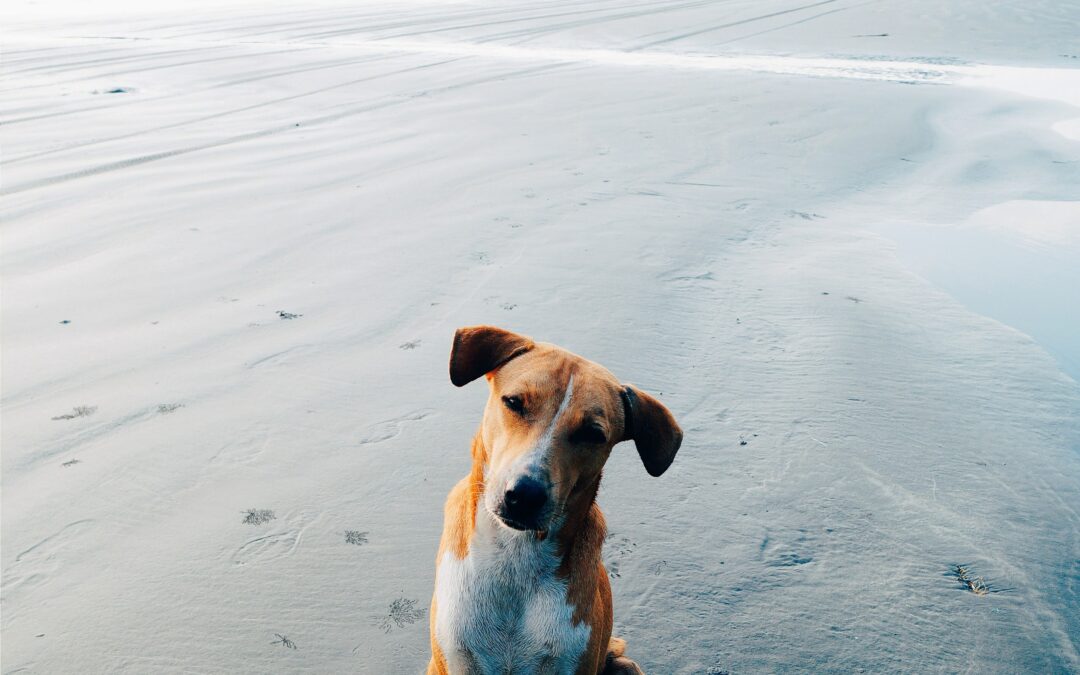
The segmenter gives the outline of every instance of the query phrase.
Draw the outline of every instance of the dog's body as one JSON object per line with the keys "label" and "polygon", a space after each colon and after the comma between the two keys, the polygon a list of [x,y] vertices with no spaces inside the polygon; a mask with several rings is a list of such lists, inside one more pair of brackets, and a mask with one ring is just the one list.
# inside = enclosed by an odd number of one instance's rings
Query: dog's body
{"label": "dog's body", "polygon": [[611,638],[612,616],[611,591],[600,554],[605,535],[604,519],[595,502],[602,468],[615,442],[633,439],[650,474],[659,475],[670,465],[681,441],[681,432],[668,411],[653,397],[619,383],[608,370],[562,349],[495,328],[479,327],[458,330],[450,363],[452,381],[459,387],[486,374],[492,389],[482,424],[472,444],[473,470],[451,492],[446,503],[444,529],[437,560],[436,586],[431,611],[431,674],[547,673],[592,675],[642,672],[622,654],[623,641]]}

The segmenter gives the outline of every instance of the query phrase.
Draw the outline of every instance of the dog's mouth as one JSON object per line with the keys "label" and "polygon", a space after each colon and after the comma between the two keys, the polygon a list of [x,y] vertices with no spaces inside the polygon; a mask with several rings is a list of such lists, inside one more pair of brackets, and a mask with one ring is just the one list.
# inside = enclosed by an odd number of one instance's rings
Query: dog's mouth
{"label": "dog's mouth", "polygon": [[530,532],[535,532],[542,537],[547,531],[546,524],[542,518],[529,518],[528,520],[511,517],[501,506],[496,508],[487,507],[491,514],[501,525],[517,531]]}
{"label": "dog's mouth", "polygon": [[497,515],[500,521],[506,526],[516,530],[525,531],[534,529],[538,529],[534,526],[531,526],[525,523],[513,519],[507,516]]}

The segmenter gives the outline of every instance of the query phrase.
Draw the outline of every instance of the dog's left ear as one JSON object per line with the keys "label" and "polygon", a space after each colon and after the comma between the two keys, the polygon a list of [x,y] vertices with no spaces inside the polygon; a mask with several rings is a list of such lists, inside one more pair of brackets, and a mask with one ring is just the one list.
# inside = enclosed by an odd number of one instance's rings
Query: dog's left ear
{"label": "dog's left ear", "polygon": [[655,477],[663,474],[672,463],[684,437],[681,429],[668,409],[656,399],[632,386],[628,385],[621,391],[624,407],[625,426],[623,440],[633,439],[645,467],[649,474]]}
{"label": "dog's left ear", "polygon": [[456,331],[450,356],[449,370],[452,383],[456,386],[461,387],[495,369],[512,359],[532,349],[536,345],[530,338],[492,326],[461,327]]}

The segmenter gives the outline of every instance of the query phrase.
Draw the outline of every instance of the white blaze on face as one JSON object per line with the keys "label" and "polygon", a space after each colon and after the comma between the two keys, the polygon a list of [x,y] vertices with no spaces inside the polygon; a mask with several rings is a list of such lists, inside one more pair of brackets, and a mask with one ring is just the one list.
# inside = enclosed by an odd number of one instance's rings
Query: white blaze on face
{"label": "white blaze on face", "polygon": [[549,470],[554,435],[561,418],[570,407],[574,388],[574,380],[571,374],[562,400],[555,413],[544,431],[536,442],[532,451],[524,455],[516,462],[508,468],[504,488],[504,492],[512,487],[521,479],[525,477],[531,477],[546,485],[550,481]]}

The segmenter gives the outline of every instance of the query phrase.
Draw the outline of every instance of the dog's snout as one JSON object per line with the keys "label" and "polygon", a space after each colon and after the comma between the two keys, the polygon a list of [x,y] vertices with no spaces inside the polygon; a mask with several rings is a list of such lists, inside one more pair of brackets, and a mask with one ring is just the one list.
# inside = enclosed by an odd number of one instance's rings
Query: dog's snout
{"label": "dog's snout", "polygon": [[525,477],[518,480],[504,495],[504,504],[505,514],[509,520],[525,529],[534,529],[538,523],[542,512],[548,501],[548,495],[545,486],[535,479],[529,477]]}
{"label": "dog's snout", "polygon": [[547,499],[546,489],[537,481],[530,478],[523,478],[516,483],[513,488],[507,491],[506,498],[508,506],[528,512],[536,511],[542,507]]}

